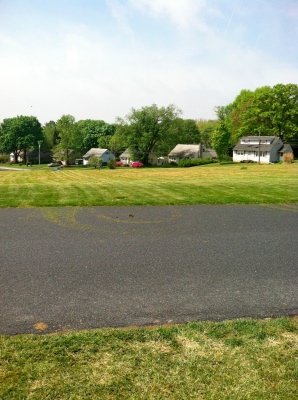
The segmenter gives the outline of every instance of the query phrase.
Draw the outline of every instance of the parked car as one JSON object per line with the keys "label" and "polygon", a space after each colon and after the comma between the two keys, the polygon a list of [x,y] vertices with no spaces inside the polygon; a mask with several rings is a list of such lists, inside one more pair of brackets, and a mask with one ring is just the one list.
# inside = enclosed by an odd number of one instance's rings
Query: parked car
{"label": "parked car", "polygon": [[53,162],[49,164],[48,163],[48,167],[55,167],[62,166],[63,165],[62,161],[56,161],[58,162]]}

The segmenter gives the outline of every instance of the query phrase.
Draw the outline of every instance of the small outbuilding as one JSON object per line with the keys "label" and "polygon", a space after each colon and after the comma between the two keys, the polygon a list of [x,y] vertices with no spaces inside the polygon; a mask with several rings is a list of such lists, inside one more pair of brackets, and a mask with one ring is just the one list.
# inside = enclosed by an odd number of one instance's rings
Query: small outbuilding
{"label": "small outbuilding", "polygon": [[102,159],[102,163],[103,165],[107,165],[107,164],[111,159],[115,160],[115,156],[107,149],[97,148],[92,148],[82,157],[83,159],[83,165],[88,165],[89,159],[92,157],[97,157]]}

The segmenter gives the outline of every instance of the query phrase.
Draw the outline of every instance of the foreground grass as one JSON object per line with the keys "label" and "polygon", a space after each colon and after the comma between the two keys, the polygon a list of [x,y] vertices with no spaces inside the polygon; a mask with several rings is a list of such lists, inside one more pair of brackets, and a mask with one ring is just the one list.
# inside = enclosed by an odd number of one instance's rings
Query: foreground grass
{"label": "foreground grass", "polygon": [[35,335],[5,336],[1,338],[1,383],[0,399],[175,399],[296,399],[298,386],[298,319],[281,318],[269,320],[238,320],[222,322],[199,322],[181,326],[129,329],[107,329],[46,335]]}
{"label": "foreground grass", "polygon": [[272,165],[240,164],[225,165],[215,164],[190,168],[179,168],[165,169],[157,168],[145,169],[121,168],[114,170],[104,169],[100,170],[64,168],[61,172],[50,169],[26,169],[22,171],[0,171],[0,207],[86,206],[111,205],[127,206],[132,205],[230,204],[235,203],[242,204],[257,203],[298,203],[298,162],[289,165],[285,164]]}

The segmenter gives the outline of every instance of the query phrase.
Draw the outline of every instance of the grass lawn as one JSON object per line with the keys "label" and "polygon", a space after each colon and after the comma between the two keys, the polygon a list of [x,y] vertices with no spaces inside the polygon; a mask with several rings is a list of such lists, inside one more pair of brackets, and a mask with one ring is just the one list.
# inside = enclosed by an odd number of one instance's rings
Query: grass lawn
{"label": "grass lawn", "polygon": [[244,204],[273,203],[298,203],[298,162],[291,164],[262,165],[252,164],[230,164],[226,165],[214,164],[189,168],[118,168],[114,170],[105,169],[65,168],[59,172],[47,167],[26,168],[22,171],[0,171],[0,207],[88,206],[107,206],[116,205],[120,206],[137,205],[176,205],[199,204],[227,204],[240,203]]}
{"label": "grass lawn", "polygon": [[288,400],[297,399],[298,379],[298,319],[281,318],[269,320],[239,320],[220,322],[201,322],[178,326],[146,328],[105,329],[44,335],[30,335],[6,336],[1,338],[1,384],[0,395],[1,399],[139,399],[280,399]]}

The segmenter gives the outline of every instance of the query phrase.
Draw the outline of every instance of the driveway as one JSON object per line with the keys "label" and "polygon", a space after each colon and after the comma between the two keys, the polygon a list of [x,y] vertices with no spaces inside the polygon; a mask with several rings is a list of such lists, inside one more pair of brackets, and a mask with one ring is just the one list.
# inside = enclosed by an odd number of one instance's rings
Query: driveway
{"label": "driveway", "polygon": [[242,317],[266,317],[298,315],[298,204],[261,206],[255,205],[137,207],[108,207],[17,209],[0,209],[1,315],[0,334],[48,332],[72,329],[177,323],[207,319],[218,320]]}

